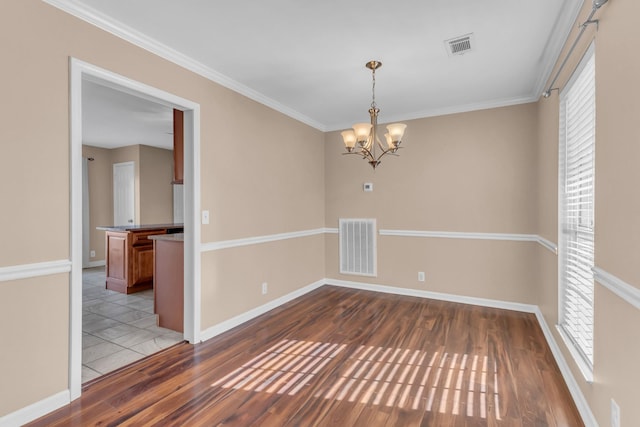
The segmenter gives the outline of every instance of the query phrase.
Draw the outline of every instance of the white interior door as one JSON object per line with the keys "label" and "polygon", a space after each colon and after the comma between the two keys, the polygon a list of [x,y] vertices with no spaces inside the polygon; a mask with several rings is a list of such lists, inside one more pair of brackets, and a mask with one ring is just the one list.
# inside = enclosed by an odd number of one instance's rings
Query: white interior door
{"label": "white interior door", "polygon": [[125,162],[123,163],[115,163],[113,166],[113,186],[114,208],[114,226],[120,226],[131,225],[135,224],[135,177],[134,162]]}

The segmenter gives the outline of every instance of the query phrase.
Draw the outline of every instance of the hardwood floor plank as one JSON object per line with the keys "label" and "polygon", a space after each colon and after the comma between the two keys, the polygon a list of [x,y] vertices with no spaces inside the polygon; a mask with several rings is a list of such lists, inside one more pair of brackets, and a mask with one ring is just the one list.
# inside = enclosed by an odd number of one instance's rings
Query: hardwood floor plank
{"label": "hardwood floor plank", "polygon": [[448,302],[325,286],[206,342],[195,345],[182,344],[129,366],[86,387],[81,398],[69,405],[30,424],[34,426],[112,425],[141,426],[164,425],[207,426],[536,426],[583,426],[582,422],[534,315]]}

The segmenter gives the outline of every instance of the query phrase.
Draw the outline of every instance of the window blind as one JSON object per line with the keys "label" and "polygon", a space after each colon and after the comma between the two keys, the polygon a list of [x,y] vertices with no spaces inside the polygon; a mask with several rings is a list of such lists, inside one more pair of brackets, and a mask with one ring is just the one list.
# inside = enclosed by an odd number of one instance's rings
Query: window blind
{"label": "window blind", "polygon": [[595,56],[591,48],[581,62],[569,83],[560,96],[560,203],[560,270],[559,274],[561,283],[560,326],[584,361],[592,370],[593,364],[594,290],[594,281],[592,269],[594,265],[594,187],[595,123]]}

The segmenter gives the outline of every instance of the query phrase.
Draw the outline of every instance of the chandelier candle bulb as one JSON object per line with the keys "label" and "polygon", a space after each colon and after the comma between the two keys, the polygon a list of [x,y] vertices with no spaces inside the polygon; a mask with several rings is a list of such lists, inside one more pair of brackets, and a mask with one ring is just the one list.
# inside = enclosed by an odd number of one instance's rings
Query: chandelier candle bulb
{"label": "chandelier candle bulb", "polygon": [[345,145],[346,148],[348,152],[351,152],[355,146],[356,140],[356,136],[354,131],[352,130],[346,130],[342,132],[341,132]]}
{"label": "chandelier candle bulb", "polygon": [[387,124],[387,129],[392,138],[394,142],[398,142],[402,139],[406,126],[406,124],[400,123],[396,123],[388,125]]}
{"label": "chandelier candle bulb", "polygon": [[[353,125],[353,130],[348,130],[341,132],[345,146],[347,152],[342,154],[354,154],[361,155],[374,169],[380,164],[380,160],[384,155],[389,154],[397,155],[396,153],[398,149],[405,131],[406,125],[402,123],[395,123],[387,125],[388,133],[384,135],[387,146],[385,147],[378,136],[377,131],[378,115],[380,111],[375,102],[375,71],[383,65],[380,61],[369,61],[365,66],[372,71],[372,101],[369,111],[370,119],[370,123],[358,123]],[[357,150],[355,146],[356,141],[358,145]],[[376,154],[379,149],[380,154]]]}
{"label": "chandelier candle bulb", "polygon": [[368,123],[358,123],[353,125],[353,130],[355,134],[357,140],[360,145],[364,145],[367,141],[371,132],[372,124]]}

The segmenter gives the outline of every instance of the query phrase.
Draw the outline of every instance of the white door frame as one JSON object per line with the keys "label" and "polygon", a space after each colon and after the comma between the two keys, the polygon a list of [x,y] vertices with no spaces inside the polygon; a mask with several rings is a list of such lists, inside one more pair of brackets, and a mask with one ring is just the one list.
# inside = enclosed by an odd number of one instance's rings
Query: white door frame
{"label": "white door frame", "polygon": [[89,80],[166,106],[184,111],[184,241],[184,281],[185,285],[184,306],[184,337],[191,343],[199,342],[201,331],[201,271],[200,248],[201,244],[199,214],[200,208],[200,105],[193,102],[74,58],[70,58],[70,164],[71,171],[70,190],[70,256],[71,260],[70,291],[69,366],[69,388],[71,401],[81,396],[82,338],[82,80]]}

